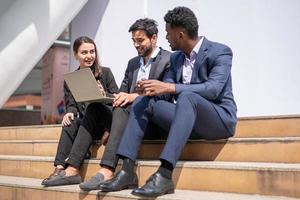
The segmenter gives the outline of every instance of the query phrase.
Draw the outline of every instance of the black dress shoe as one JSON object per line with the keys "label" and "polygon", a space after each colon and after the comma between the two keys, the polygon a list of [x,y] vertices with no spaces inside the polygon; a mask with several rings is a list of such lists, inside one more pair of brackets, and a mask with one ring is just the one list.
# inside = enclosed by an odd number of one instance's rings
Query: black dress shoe
{"label": "black dress shoe", "polygon": [[121,170],[110,180],[107,181],[100,185],[100,189],[104,192],[119,191],[125,189],[130,189],[137,188],[138,186],[138,180],[137,175],[135,172],[131,173],[129,173],[123,170]]}
{"label": "black dress shoe", "polygon": [[47,187],[50,186],[59,186],[64,185],[79,184],[81,182],[81,178],[80,174],[79,174],[72,176],[66,176],[66,172],[63,170],[64,171],[60,171],[59,174],[47,180],[44,180],[42,184]]}
{"label": "black dress shoe", "polygon": [[59,175],[61,171],[65,171],[64,170],[63,168],[59,168],[55,167],[54,171],[50,174],[48,178],[46,178],[42,181],[41,185],[46,185],[47,181],[48,181]]}
{"label": "black dress shoe", "polygon": [[157,172],[154,174],[147,180],[145,185],[140,188],[137,188],[132,191],[132,194],[135,195],[145,197],[157,197],[165,194],[169,194],[174,193],[174,184],[172,180],[164,177],[158,172]]}

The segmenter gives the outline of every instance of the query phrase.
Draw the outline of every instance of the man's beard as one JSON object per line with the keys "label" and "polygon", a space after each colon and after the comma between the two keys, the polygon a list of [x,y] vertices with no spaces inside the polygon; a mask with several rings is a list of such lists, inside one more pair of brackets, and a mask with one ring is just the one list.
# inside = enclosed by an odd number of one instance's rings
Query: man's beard
{"label": "man's beard", "polygon": [[170,44],[171,49],[172,51],[176,51],[179,50],[178,47],[177,47],[174,45],[171,46]]}
{"label": "man's beard", "polygon": [[146,48],[145,51],[140,53],[138,51],[138,55],[142,57],[145,57],[151,54],[153,49],[152,46],[150,46]]}

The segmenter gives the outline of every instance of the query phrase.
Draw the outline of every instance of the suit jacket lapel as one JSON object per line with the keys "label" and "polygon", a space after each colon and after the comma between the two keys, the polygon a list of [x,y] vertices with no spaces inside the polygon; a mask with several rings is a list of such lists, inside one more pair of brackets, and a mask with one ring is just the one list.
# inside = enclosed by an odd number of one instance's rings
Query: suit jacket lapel
{"label": "suit jacket lapel", "polygon": [[140,65],[139,67],[139,59],[138,61],[135,65],[135,69],[133,73],[132,84],[131,83],[130,93],[133,93],[135,90],[136,83],[139,69]]}
{"label": "suit jacket lapel", "polygon": [[204,36],[203,41],[199,50],[197,56],[194,66],[193,73],[191,78],[191,82],[196,81],[197,83],[198,79],[198,73],[200,72],[199,68],[201,68],[201,66],[205,60],[208,48],[208,42],[206,38]]}
{"label": "suit jacket lapel", "polygon": [[183,66],[185,57],[184,53],[181,53],[178,59],[179,60],[175,62],[177,63],[176,69],[178,69],[176,75],[176,81],[179,82],[182,76]]}
{"label": "suit jacket lapel", "polygon": [[200,66],[204,60],[204,59],[206,56],[206,52],[208,48],[208,42],[206,38],[204,37],[200,48],[198,52],[197,57],[195,63],[196,66]]}
{"label": "suit jacket lapel", "polygon": [[157,73],[160,73],[158,68],[158,64],[161,59],[161,49],[160,51],[156,57],[154,61],[151,65],[151,69],[150,70],[148,79],[155,79]]}

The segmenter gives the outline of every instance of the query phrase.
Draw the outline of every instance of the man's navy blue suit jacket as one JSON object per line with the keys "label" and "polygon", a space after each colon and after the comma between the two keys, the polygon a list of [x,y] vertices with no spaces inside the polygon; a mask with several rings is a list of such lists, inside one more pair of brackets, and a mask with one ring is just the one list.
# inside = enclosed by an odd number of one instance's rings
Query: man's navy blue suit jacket
{"label": "man's navy blue suit jacket", "polygon": [[237,119],[236,115],[237,109],[233,96],[232,89],[231,71],[232,61],[232,52],[230,48],[222,44],[210,41],[204,38],[202,44],[197,55],[193,70],[192,76],[190,84],[182,84],[182,73],[185,54],[180,51],[175,52],[171,55],[170,62],[170,67],[168,73],[165,75],[164,82],[175,83],[176,94],[175,97],[183,91],[188,91],[196,93],[213,103],[214,107],[227,128],[229,133],[234,134]]}

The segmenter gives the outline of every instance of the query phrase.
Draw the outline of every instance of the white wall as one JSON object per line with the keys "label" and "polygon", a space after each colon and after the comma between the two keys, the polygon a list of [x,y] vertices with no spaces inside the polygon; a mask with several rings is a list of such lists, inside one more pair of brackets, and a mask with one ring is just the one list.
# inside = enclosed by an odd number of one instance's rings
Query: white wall
{"label": "white wall", "polygon": [[[300,114],[300,91],[299,87],[300,83],[300,52],[298,48],[300,44],[300,0],[253,0],[249,1],[237,0],[218,1],[214,0],[174,0],[170,1],[156,0],[106,0],[101,7],[98,0],[90,0],[86,6],[72,23],[72,28],[81,27],[81,29],[73,29],[72,34],[82,35],[86,33],[94,38],[100,51],[102,64],[111,67],[118,83],[121,82],[128,60],[137,54],[131,42],[131,35],[128,31],[129,26],[137,19],[147,16],[156,20],[159,24],[159,43],[163,48],[170,49],[165,37],[163,17],[167,11],[177,6],[186,6],[191,8],[197,16],[199,22],[200,34],[205,35],[208,39],[224,43],[230,46],[234,53],[232,73],[235,99],[238,105],[238,116],[256,116]],[[98,24],[96,29],[88,23]]]}

